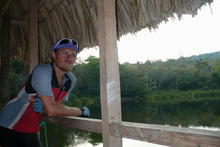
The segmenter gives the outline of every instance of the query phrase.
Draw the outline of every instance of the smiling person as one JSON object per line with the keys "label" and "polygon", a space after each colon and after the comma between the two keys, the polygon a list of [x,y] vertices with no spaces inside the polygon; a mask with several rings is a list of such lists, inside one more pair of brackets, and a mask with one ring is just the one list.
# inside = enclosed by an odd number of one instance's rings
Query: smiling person
{"label": "smiling person", "polygon": [[78,48],[77,42],[71,39],[66,38],[62,38],[57,41],[52,47],[52,63],[43,63],[36,66],[26,82],[19,92],[15,98],[8,102],[8,103],[0,113],[0,146],[7,147],[25,147],[23,146],[32,147],[40,147],[42,146],[37,134],[39,131],[39,126],[41,118],[41,114],[45,114],[49,116],[76,116],[89,117],[90,113],[88,108],[84,107],[79,108],[73,107],[68,107],[63,104],[65,100],[66,102],[71,91],[74,87],[76,83],[76,77],[69,71],[72,69],[77,58]]}

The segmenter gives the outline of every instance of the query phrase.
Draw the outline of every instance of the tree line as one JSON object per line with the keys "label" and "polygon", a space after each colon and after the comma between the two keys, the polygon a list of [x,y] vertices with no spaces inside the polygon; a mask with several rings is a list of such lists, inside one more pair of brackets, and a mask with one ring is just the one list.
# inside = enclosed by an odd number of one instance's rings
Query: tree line
{"label": "tree line", "polygon": [[[134,64],[127,63],[119,64],[120,75],[121,97],[146,97],[147,95],[161,91],[169,91],[176,90],[180,91],[195,90],[207,90],[220,89],[220,52],[201,55],[200,54],[198,59],[196,55],[189,58],[182,57],[176,60],[172,59],[164,62],[160,60],[154,61],[147,61],[143,63],[138,62]],[[99,58],[91,56],[83,63],[77,64],[72,71],[77,78],[77,82],[76,86],[73,91],[75,95],[82,96],[99,96],[100,83],[99,80]]]}
{"label": "tree line", "polygon": [[[143,63],[138,62],[134,64],[127,63],[119,64],[120,75],[121,97],[137,97],[142,98],[146,97],[150,94],[159,92],[164,91],[169,91],[176,90],[180,91],[195,90],[211,90],[220,89],[220,52],[214,52],[216,53],[205,54],[197,56],[193,56],[189,58],[182,57],[176,60],[172,59],[165,61],[164,62],[160,60],[154,61],[147,61]],[[74,67],[71,72],[75,75],[77,79],[77,83],[71,94],[72,97],[99,97],[100,93],[99,68],[99,59],[93,56],[89,56],[84,62],[79,60]],[[26,80],[28,76],[28,67],[22,64],[22,60],[14,60],[10,62],[10,98],[14,98]]]}

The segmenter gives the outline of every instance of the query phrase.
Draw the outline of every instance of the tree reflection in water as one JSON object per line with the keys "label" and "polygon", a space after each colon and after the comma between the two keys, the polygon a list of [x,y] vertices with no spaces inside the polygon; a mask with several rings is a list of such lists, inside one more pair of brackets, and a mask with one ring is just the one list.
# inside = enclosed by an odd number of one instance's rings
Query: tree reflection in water
{"label": "tree reflection in water", "polygon": [[[144,123],[152,124],[156,124],[176,126],[189,127],[201,127],[201,126],[210,128],[211,127],[215,127],[219,132],[220,126],[220,100],[206,100],[202,101],[193,102],[157,103],[149,103],[141,101],[142,102],[122,102],[122,120],[124,121]],[[99,146],[100,143],[102,143],[102,135],[97,133],[89,132],[57,125],[48,123],[46,123],[47,129],[48,142],[49,146],[60,147],[69,147],[74,146],[85,143],[89,143],[95,146]],[[96,103],[89,106],[91,113],[91,118],[95,118],[100,119],[101,117],[101,107]],[[41,127],[41,132],[40,136],[44,147],[45,145],[45,139],[44,128]]]}

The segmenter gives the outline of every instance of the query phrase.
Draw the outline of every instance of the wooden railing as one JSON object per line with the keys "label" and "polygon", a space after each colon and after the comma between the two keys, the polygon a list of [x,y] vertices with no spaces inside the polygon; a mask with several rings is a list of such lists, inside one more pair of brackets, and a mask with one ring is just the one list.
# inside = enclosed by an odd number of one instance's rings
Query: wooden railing
{"label": "wooden railing", "polygon": [[[211,146],[215,147],[220,146],[220,131],[214,131],[195,129],[186,128],[180,127],[168,126],[148,124],[138,123],[125,122],[121,122],[109,124],[110,128],[110,135],[121,138],[128,138],[137,140],[146,141],[150,143],[154,143],[162,145],[175,146],[185,146],[190,147],[188,146],[203,147],[211,147]],[[59,117],[51,117],[43,116],[42,119],[44,121],[73,128],[89,131],[91,132],[102,133],[102,122],[100,119],[96,119],[75,117],[69,117],[65,116]]]}

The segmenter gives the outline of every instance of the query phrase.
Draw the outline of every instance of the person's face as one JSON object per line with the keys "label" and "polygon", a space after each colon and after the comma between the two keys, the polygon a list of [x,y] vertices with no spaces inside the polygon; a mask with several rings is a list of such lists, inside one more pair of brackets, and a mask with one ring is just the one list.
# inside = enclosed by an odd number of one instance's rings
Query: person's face
{"label": "person's face", "polygon": [[74,50],[70,48],[61,48],[63,49],[58,49],[55,53],[53,50],[52,55],[52,57],[54,60],[55,65],[60,69],[65,72],[70,71],[72,69],[77,58],[77,56],[75,50]]}

